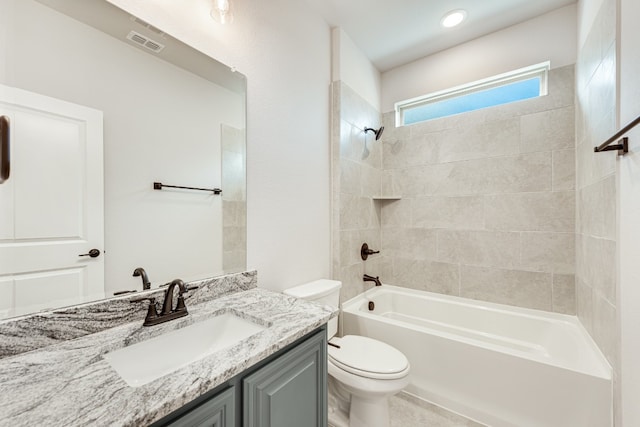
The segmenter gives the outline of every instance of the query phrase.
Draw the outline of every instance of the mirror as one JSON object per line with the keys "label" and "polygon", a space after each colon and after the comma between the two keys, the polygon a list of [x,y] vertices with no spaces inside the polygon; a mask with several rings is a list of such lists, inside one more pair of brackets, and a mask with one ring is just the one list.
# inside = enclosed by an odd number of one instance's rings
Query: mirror
{"label": "mirror", "polygon": [[[246,269],[246,77],[104,0],[0,0],[0,114],[10,122],[11,148],[10,176],[0,186],[0,303],[0,319],[113,296],[114,292],[143,289],[143,277],[133,277],[134,269],[144,267],[153,288],[175,279],[196,280]],[[165,185],[154,190],[155,182]]]}

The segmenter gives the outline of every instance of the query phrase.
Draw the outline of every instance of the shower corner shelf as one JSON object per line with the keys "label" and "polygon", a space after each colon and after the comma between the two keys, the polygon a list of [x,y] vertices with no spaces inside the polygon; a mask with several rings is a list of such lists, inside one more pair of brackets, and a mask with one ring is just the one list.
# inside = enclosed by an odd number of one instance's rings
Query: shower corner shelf
{"label": "shower corner shelf", "polygon": [[372,198],[373,200],[384,201],[392,201],[401,200],[402,198],[402,196],[398,195],[386,195],[382,196],[373,196]]}

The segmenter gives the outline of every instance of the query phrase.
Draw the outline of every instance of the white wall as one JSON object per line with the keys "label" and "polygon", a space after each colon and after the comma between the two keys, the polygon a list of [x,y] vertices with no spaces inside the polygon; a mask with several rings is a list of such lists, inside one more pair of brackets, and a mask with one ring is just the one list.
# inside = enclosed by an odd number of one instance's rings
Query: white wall
{"label": "white wall", "polygon": [[209,17],[210,0],[186,0],[178,2],[171,0],[109,0],[228,65],[234,66],[248,77],[247,167],[248,171],[248,267],[258,269],[259,286],[277,290],[310,280],[330,276],[330,198],[329,135],[330,30],[324,20],[310,11],[305,3],[295,0],[275,0],[271,1],[233,0],[235,19],[228,27],[217,24]]}
{"label": "white wall", "polygon": [[552,69],[576,63],[576,8],[575,3],[522,23],[454,47],[408,64],[388,71],[382,74],[382,113],[393,111],[394,103],[503,73],[545,61],[550,60]]}
{"label": "white wall", "polygon": [[339,27],[332,28],[332,81],[341,81],[352,89],[374,107],[379,109],[381,102],[381,74],[364,54],[354,43],[348,35]]}
{"label": "white wall", "polygon": [[[619,223],[619,281],[618,302],[621,330],[621,369],[622,427],[631,427],[640,425],[640,407],[638,403],[640,396],[640,265],[640,239],[640,220],[640,134],[640,125],[627,135],[630,142],[630,153],[618,162]],[[619,67],[619,80],[620,125],[624,126],[640,115],[640,100],[637,95],[640,91],[640,51],[637,44],[640,39],[640,28],[637,23],[640,18],[640,3],[636,0],[620,0]]]}

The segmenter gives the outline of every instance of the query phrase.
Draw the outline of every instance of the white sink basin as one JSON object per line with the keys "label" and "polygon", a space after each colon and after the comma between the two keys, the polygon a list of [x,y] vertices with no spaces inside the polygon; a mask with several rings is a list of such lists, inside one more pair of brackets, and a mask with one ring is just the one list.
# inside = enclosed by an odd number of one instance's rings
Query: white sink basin
{"label": "white sink basin", "polygon": [[226,313],[161,335],[108,353],[103,356],[129,386],[136,387],[144,385],[202,358],[224,349],[228,348],[267,328],[230,313]]}

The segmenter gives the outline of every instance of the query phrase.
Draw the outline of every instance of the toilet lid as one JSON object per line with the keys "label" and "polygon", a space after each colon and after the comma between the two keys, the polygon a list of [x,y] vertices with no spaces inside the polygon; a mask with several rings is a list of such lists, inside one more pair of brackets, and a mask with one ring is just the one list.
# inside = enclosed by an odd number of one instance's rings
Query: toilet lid
{"label": "toilet lid", "polygon": [[328,347],[329,359],[338,366],[348,372],[365,377],[383,379],[393,379],[403,377],[408,371],[409,363],[405,355],[395,348],[387,344],[377,340],[362,336],[348,335],[341,338],[337,337],[331,338],[331,343],[340,346],[340,349],[331,345]]}

